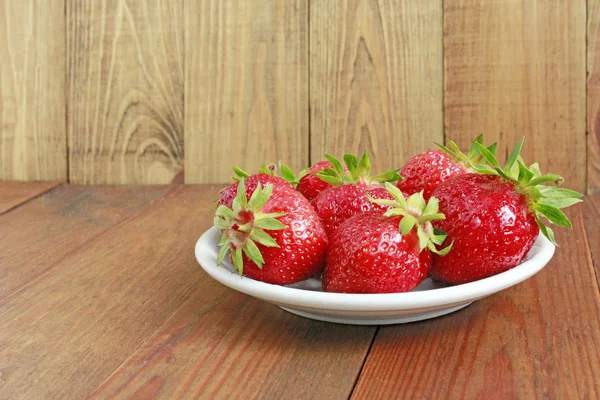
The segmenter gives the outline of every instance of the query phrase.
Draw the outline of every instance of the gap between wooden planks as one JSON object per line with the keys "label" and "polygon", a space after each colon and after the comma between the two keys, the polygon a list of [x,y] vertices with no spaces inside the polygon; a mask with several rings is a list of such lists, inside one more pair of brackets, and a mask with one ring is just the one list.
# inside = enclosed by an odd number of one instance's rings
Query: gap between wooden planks
{"label": "gap between wooden planks", "polygon": [[562,229],[557,232],[557,239],[560,245],[553,259],[545,269],[532,278],[512,288],[477,302],[462,311],[432,320],[406,325],[382,327],[378,333],[352,398],[384,398],[398,396],[402,398],[471,398],[490,397],[495,398],[600,397],[600,353],[600,304],[598,287],[587,242],[580,205],[572,212],[574,231]]}
{"label": "gap between wooden planks", "polygon": [[[87,187],[68,184],[57,189],[0,217],[0,237],[7,239],[0,241],[0,300],[8,296],[19,288],[43,274],[67,256],[92,239],[152,204],[156,199],[164,195],[169,191],[170,187]],[[0,187],[7,187],[3,183]],[[38,186],[33,184],[32,189]]]}
{"label": "gap between wooden planks", "polygon": [[584,199],[583,212],[588,242],[595,270],[597,282],[600,286],[600,227],[599,223],[600,219],[600,193],[592,196],[588,196]]}
{"label": "gap between wooden planks", "polygon": [[[376,328],[341,326],[302,319],[230,290],[199,274],[191,249],[196,238],[210,223],[210,200],[216,196],[216,188],[203,186],[173,190],[150,208],[92,240],[57,263],[52,270],[0,304],[0,368],[3,372],[3,392],[54,396],[93,393],[93,397],[158,395],[166,398],[183,392],[190,395],[206,393],[216,396],[248,394],[277,397],[292,392],[301,397],[311,397],[316,393],[345,398],[358,380],[354,397],[400,393],[416,395],[439,389],[458,396],[488,386],[503,394],[528,395],[535,389],[544,394],[565,393],[569,385],[590,384],[590,374],[598,370],[598,359],[585,350],[598,345],[598,289],[594,279],[579,207],[574,211],[575,232],[559,231],[561,247],[549,267],[529,281],[450,316],[409,325],[381,328],[370,353],[368,348]],[[79,200],[65,203],[57,196],[69,190],[94,191],[94,187],[63,187],[2,216],[2,221],[16,214],[39,208],[25,228],[37,231],[34,221],[42,219],[45,229],[57,222],[87,217],[71,226],[74,237],[131,202],[124,200],[102,212],[109,198],[79,195]],[[577,371],[579,378],[565,384],[565,371]],[[566,317],[559,312],[570,305],[578,311]],[[566,290],[579,284],[580,294]],[[592,201],[583,205],[598,213]],[[369,356],[359,379],[362,364],[368,352]],[[588,232],[592,248],[595,234]],[[144,250],[154,252],[139,259]],[[120,187],[122,197],[128,188]],[[591,288],[595,295],[585,295]]]}
{"label": "gap between wooden planks", "polygon": [[347,398],[355,383],[375,332],[375,327],[339,325],[305,319],[286,312],[276,307],[231,290],[207,278],[182,306],[151,337],[92,394],[92,399],[115,398],[134,398],[144,393],[167,399],[176,397],[203,398],[265,398],[282,399],[293,394],[294,399],[327,398]]}
{"label": "gap between wooden planks", "polygon": [[[77,318],[90,312],[90,307],[82,307],[82,301],[92,296],[97,297],[103,293],[94,293],[93,288],[105,290],[94,285],[94,278],[79,282],[76,274],[65,277],[64,265],[76,262],[94,264],[94,258],[79,258],[85,251],[77,252],[77,248],[85,244],[89,246],[99,235],[169,191],[170,187],[97,187],[65,186],[0,217],[0,236],[8,238],[0,242],[0,265],[1,287],[6,294],[15,293],[0,302],[0,318],[3,322],[0,334],[0,370],[2,374],[2,392],[22,396],[33,393],[31,397],[59,396],[60,390],[52,392],[54,374],[67,374],[80,363],[85,368],[86,360],[78,360],[85,355],[76,348],[71,352],[61,353],[60,345],[76,339],[80,322]],[[32,373],[38,383],[34,385],[19,374],[37,369],[43,373]],[[76,292],[83,285],[93,285],[92,290]],[[72,368],[62,368],[59,363],[72,361]],[[116,268],[128,265],[127,260],[110,267]],[[95,270],[82,268],[79,272],[83,273]],[[115,329],[108,324],[104,329]],[[24,307],[15,309],[16,304]],[[60,383],[69,382],[71,377]],[[38,356],[44,359],[40,364]],[[69,321],[68,316],[75,318]]]}
{"label": "gap between wooden planks", "polygon": [[[202,391],[221,394],[250,390],[256,393],[276,396],[292,390],[301,397],[311,397],[317,392],[348,397],[357,378],[375,331],[374,327],[346,327],[306,320],[220,286],[201,271],[193,256],[193,246],[197,237],[211,225],[212,201],[217,195],[217,187],[198,186],[177,189],[164,196],[151,207],[69,252],[68,245],[62,245],[68,256],[56,261],[55,266],[0,302],[0,369],[3,373],[2,391],[10,397],[84,397],[104,383],[96,395],[113,392],[143,396],[149,389],[165,396],[183,389],[192,394]],[[66,206],[66,210],[56,202],[44,211],[56,225],[69,218],[71,213],[94,217],[89,211]],[[45,207],[43,196],[20,210]],[[247,368],[253,369],[261,379],[247,381]],[[15,253],[12,259],[26,264],[27,254]],[[242,376],[242,380],[231,380],[229,376]],[[78,229],[72,229],[74,238],[79,234]],[[126,386],[116,385],[124,379]],[[164,373],[146,375],[160,370]],[[28,229],[36,230],[35,224]]]}
{"label": "gap between wooden planks", "polygon": [[[298,317],[257,300],[233,291],[210,279],[204,279],[185,303],[147,340],[93,393],[92,398],[121,397],[147,397],[151,394],[164,398],[205,395],[209,398],[248,396],[280,398],[292,392],[296,398],[313,398],[316,392],[321,396],[334,398],[347,397],[351,392],[375,332],[375,327],[350,327],[313,321]],[[190,251],[191,264],[196,264]],[[205,209],[208,204],[197,204]]]}
{"label": "gap between wooden planks", "polygon": [[30,182],[7,181],[5,182],[0,182],[0,215],[1,215],[26,202],[64,183],[63,181],[52,181]]}

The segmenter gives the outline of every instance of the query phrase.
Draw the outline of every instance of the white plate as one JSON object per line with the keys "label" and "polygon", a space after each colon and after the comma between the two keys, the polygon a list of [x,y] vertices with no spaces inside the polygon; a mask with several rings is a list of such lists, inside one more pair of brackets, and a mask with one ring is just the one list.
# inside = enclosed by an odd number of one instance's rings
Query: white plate
{"label": "white plate", "polygon": [[351,294],[329,293],[322,291],[320,280],[311,279],[287,286],[279,286],[258,281],[232,273],[232,266],[227,259],[221,266],[216,266],[217,250],[220,233],[217,228],[211,228],[200,237],[195,248],[195,255],[202,268],[213,278],[226,286],[238,291],[277,305],[287,311],[305,317],[330,322],[361,325],[381,325],[411,322],[432,318],[450,313],[465,307],[473,302],[524,281],[538,272],[547,264],[554,254],[555,248],[544,236],[540,235],[523,263],[509,271],[471,283],[453,286],[446,286],[427,279],[412,292],[387,294]]}

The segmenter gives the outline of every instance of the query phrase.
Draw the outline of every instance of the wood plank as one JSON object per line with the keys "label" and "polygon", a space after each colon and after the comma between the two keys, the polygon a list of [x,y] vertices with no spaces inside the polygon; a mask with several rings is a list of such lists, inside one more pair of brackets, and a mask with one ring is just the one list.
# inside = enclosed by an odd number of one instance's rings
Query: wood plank
{"label": "wood plank", "polygon": [[51,192],[0,217],[0,299],[4,298],[57,265],[67,255],[128,218],[134,213],[152,204],[158,198],[168,192],[169,187],[95,187],[91,188],[70,185],[58,188]]}
{"label": "wood plank", "polygon": [[477,302],[462,311],[432,320],[406,325],[385,327],[380,329],[357,385],[353,398],[516,398],[596,398],[600,396],[600,305],[599,294],[583,226],[581,205],[574,208],[574,232],[562,229],[557,232],[557,239],[560,245],[548,266],[534,277],[512,288]]}
{"label": "wood plank", "polygon": [[170,183],[183,168],[183,0],[134,0],[128,1],[106,0],[68,1],[67,15],[68,29],[68,105],[69,166],[71,183]]}
{"label": "wood plank", "polygon": [[64,0],[32,0],[27,2],[11,1],[1,1],[0,6],[0,87],[0,180],[66,180],[67,174],[65,90],[65,31]]}
{"label": "wood plank", "polygon": [[0,182],[0,215],[14,208],[23,203],[44,193],[63,183],[60,181],[23,182],[13,181],[9,181],[7,182]]}
{"label": "wood plank", "polygon": [[185,18],[186,56],[185,65],[185,108],[186,112],[185,133],[185,179],[187,183],[217,183],[230,181],[232,162],[249,171],[256,171],[262,163],[283,161],[295,170],[306,167],[309,161],[308,146],[308,0],[273,1],[262,1],[259,8],[254,2],[228,0],[186,1]]}
{"label": "wood plank", "polygon": [[411,156],[443,141],[442,91],[443,81],[442,60],[442,0],[419,2],[407,0],[380,1],[376,0],[345,0],[341,1],[312,1],[310,11],[310,56],[311,162],[321,159],[325,153],[340,155],[345,152],[358,153],[368,149],[372,156],[372,163],[375,170],[398,168]]}
{"label": "wood plank", "polygon": [[587,186],[588,194],[596,193],[600,192],[600,0],[587,0],[588,13],[587,32],[587,131],[587,171],[588,175],[587,182]]}
{"label": "wood plank", "polygon": [[586,83],[585,50],[586,37],[585,24],[586,0],[555,0],[527,1],[499,0],[495,1],[463,0],[446,0],[444,4],[445,122],[447,138],[454,139],[460,146],[467,146],[477,134],[484,133],[489,141],[499,141],[498,153],[503,160],[512,147],[522,136],[527,137],[522,155],[527,162],[539,161],[543,171],[550,171],[564,176],[568,187],[581,191],[585,190],[586,110],[585,87]]}
{"label": "wood plank", "polygon": [[584,213],[585,229],[587,234],[587,238],[590,249],[591,255],[596,271],[596,277],[600,285],[600,227],[598,223],[600,220],[600,195],[594,195],[592,196],[588,196],[584,198],[583,215]]}
{"label": "wood plank", "polygon": [[276,307],[233,291],[206,277],[183,306],[145,342],[139,348],[90,398],[133,398],[138,393],[153,393],[151,398],[269,398],[276,399],[289,398],[293,392],[293,399],[334,398],[348,398],[375,332],[375,327],[347,326],[314,321],[295,316]]}
{"label": "wood plank", "polygon": [[[63,260],[41,279],[37,279],[0,303],[0,369],[3,373],[2,394],[8,398],[82,398],[96,388],[149,336],[182,304],[206,277],[194,260],[193,247],[196,239],[212,222],[212,202],[218,188],[205,186],[175,189],[145,212],[89,242],[81,250],[67,254]],[[90,218],[101,218],[112,211],[102,209]],[[75,207],[70,212],[85,212]],[[69,218],[66,212],[61,218]]]}

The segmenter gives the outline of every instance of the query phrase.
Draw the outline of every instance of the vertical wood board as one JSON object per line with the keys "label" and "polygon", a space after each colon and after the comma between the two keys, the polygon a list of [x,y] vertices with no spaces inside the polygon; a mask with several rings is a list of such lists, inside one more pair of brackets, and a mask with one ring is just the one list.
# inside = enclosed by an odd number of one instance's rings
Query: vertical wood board
{"label": "vertical wood board", "polygon": [[234,164],[254,173],[262,164],[281,160],[295,170],[308,166],[308,0],[281,1],[269,0],[262,3],[212,0],[198,2],[189,0],[185,4],[186,51],[185,56],[185,107],[186,111],[185,130],[185,145],[186,151],[185,176],[188,183],[229,182],[232,174],[231,167]]}
{"label": "vertical wood board", "polygon": [[399,167],[411,156],[428,148],[435,148],[434,142],[443,142],[442,89],[442,0],[418,2],[406,0],[381,1],[367,0],[322,1],[311,1],[310,39],[311,162],[317,162],[327,153],[339,156],[346,152],[357,153],[369,150],[375,172]]}
{"label": "vertical wood board", "polygon": [[80,0],[68,2],[68,123],[70,181],[77,183],[169,183],[183,170],[184,149],[183,144],[183,0]]}
{"label": "vertical wood board", "polygon": [[522,154],[527,163],[539,162],[543,172],[552,172],[565,176],[567,187],[582,191],[586,186],[585,91],[585,25],[586,5],[584,0],[509,1],[446,0],[444,4],[445,125],[447,138],[453,139],[466,150],[474,137],[483,132],[488,142],[498,141],[498,157],[503,161],[514,144],[522,137],[527,137]]}
{"label": "vertical wood board", "polygon": [[67,178],[67,165],[65,121],[65,31],[64,0],[29,0],[25,1],[0,1],[0,180],[63,180]]}
{"label": "vertical wood board", "polygon": [[589,194],[600,192],[600,0],[587,0],[588,11],[587,14],[588,19],[587,32],[587,189]]}

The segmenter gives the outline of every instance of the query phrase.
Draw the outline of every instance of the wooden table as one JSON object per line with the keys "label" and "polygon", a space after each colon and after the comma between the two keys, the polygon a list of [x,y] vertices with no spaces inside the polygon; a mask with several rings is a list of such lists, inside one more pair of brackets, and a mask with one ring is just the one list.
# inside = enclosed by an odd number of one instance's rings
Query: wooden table
{"label": "wooden table", "polygon": [[212,202],[219,188],[215,186],[88,187],[53,184],[0,184],[0,398],[46,399],[63,398],[197,398],[367,398],[600,398],[600,295],[597,283],[600,263],[600,197],[588,197],[585,203],[569,210],[574,230],[557,229],[560,246],[550,264],[532,279],[474,304],[459,312],[432,320],[403,325],[379,327],[346,326],[304,319],[229,289],[209,278],[197,265],[192,251],[197,237],[212,224]]}

